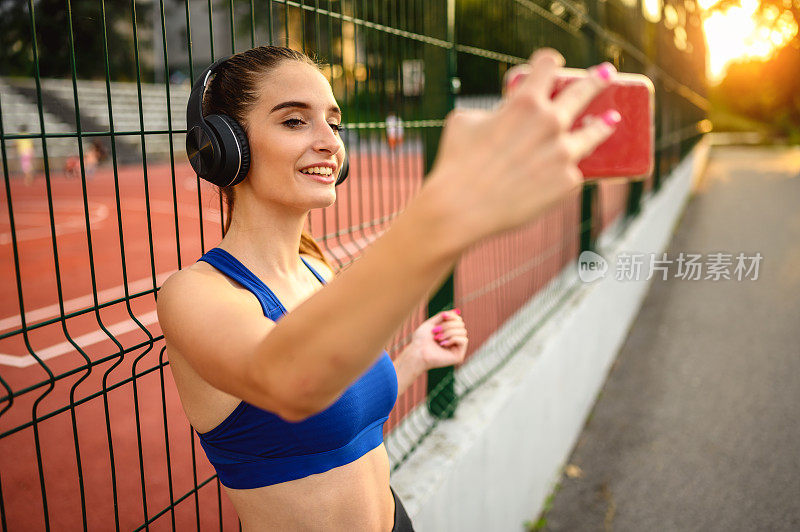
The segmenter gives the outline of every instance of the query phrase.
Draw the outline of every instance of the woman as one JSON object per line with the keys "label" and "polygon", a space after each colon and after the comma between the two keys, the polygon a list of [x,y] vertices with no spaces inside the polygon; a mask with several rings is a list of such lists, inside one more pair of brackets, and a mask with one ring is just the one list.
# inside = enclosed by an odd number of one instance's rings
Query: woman
{"label": "woman", "polygon": [[484,238],[520,226],[582,183],[576,163],[611,133],[613,119],[594,120],[570,134],[567,129],[582,108],[604,87],[612,71],[607,65],[595,68],[597,74],[564,90],[553,103],[548,99],[551,84],[564,59],[552,49],[539,50],[527,64],[510,70],[507,97],[497,111],[451,113],[445,126],[436,164],[417,197],[359,260],[335,276],[315,242],[302,228],[310,210],[329,206],[336,200],[335,182],[346,155],[338,132],[341,115],[327,80],[306,56],[284,48],[262,47],[235,55],[216,68],[203,97],[203,115],[224,114],[239,123],[249,145],[250,167],[241,183],[221,190],[228,200],[230,225],[222,241],[199,261],[169,277],[159,292],[158,312],[182,405],[246,530],[414,530],[389,482],[389,464],[381,430],[398,394],[426,369],[461,363],[467,346],[467,332],[457,310],[444,312],[429,319],[414,332],[412,343],[392,362],[383,348],[406,318],[448,275],[462,252]]}

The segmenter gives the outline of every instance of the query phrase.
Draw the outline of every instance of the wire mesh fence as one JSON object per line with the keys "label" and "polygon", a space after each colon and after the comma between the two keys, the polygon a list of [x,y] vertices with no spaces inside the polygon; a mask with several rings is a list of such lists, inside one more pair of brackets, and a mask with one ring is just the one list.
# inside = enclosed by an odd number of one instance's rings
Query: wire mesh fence
{"label": "wire mesh fence", "polygon": [[[343,135],[351,160],[351,178],[337,189],[336,205],[309,215],[308,228],[338,268],[346,268],[384,231],[415,195],[432,163],[445,114],[455,106],[489,107],[498,103],[502,74],[539,46],[561,50],[569,66],[584,67],[609,59],[620,70],[647,74],[656,85],[656,171],[647,181],[592,183],[521,230],[485,242],[466,252],[440,292],[410,315],[387,350],[394,356],[409,342],[412,331],[431,313],[454,305],[460,307],[471,336],[466,371],[436,370],[422,376],[399,399],[386,426],[392,467],[396,469],[439,421],[452,415],[461,398],[504,363],[538,323],[519,319],[518,310],[535,299],[543,320],[577,285],[568,268],[602,231],[623,227],[705,131],[704,50],[697,5],[690,0],[651,12],[637,1],[580,2],[571,0],[305,1],[206,1],[33,0],[9,3],[0,26],[4,50],[0,83],[0,143],[4,180],[0,265],[0,520],[4,529],[164,529],[239,526],[236,516],[185,417],[173,381],[155,311],[155,296],[163,280],[213,247],[222,235],[223,207],[216,189],[195,177],[183,151],[186,103],[191,79],[216,58],[262,44],[287,45],[314,55],[331,84],[344,115]],[[518,341],[492,342],[499,328],[511,328]]]}

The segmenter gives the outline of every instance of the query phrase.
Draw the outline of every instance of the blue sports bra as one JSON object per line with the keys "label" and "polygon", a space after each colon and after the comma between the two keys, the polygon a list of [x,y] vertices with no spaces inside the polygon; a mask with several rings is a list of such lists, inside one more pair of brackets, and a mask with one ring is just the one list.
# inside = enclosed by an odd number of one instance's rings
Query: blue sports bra
{"label": "blue sports bra", "polygon": [[[234,411],[216,427],[207,432],[197,433],[204,451],[217,473],[221,483],[229,488],[248,489],[280,483],[327,471],[354,461],[383,442],[383,426],[396,401],[398,388],[396,371],[388,354],[385,350],[377,362],[357,380],[328,408],[300,422],[288,422],[273,413],[241,401]],[[219,247],[210,250],[199,259],[208,263],[252,292],[260,301],[265,317],[277,322],[287,311],[270,289],[257,277],[234,257]],[[324,280],[301,256],[301,259],[322,284]]]}

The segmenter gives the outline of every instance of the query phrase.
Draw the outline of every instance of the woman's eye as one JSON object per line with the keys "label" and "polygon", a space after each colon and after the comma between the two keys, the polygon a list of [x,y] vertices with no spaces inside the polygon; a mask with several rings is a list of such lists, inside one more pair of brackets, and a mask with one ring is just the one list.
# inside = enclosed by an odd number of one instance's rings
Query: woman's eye
{"label": "woman's eye", "polygon": [[340,132],[342,128],[342,126],[341,124],[331,123],[329,124],[332,129],[337,132]]}
{"label": "woman's eye", "polygon": [[304,123],[302,120],[295,118],[291,118],[286,120],[282,123],[288,127],[292,128],[296,128]]}

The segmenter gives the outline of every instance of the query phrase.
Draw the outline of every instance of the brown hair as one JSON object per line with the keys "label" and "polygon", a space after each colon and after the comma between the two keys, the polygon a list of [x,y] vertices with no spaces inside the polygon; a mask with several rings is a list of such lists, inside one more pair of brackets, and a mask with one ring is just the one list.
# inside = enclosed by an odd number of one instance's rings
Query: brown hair
{"label": "brown hair", "polygon": [[[219,66],[214,72],[214,76],[208,85],[203,100],[203,112],[205,116],[212,114],[225,114],[236,120],[247,133],[245,117],[258,100],[259,94],[258,84],[261,75],[275,68],[283,61],[298,61],[319,68],[318,64],[306,54],[289,48],[276,46],[261,46],[234,55]],[[331,270],[335,270],[323,253],[322,249],[309,232],[302,230],[298,252],[322,260]],[[234,187],[218,187],[226,205],[224,233],[228,232],[233,212],[235,196]]]}

